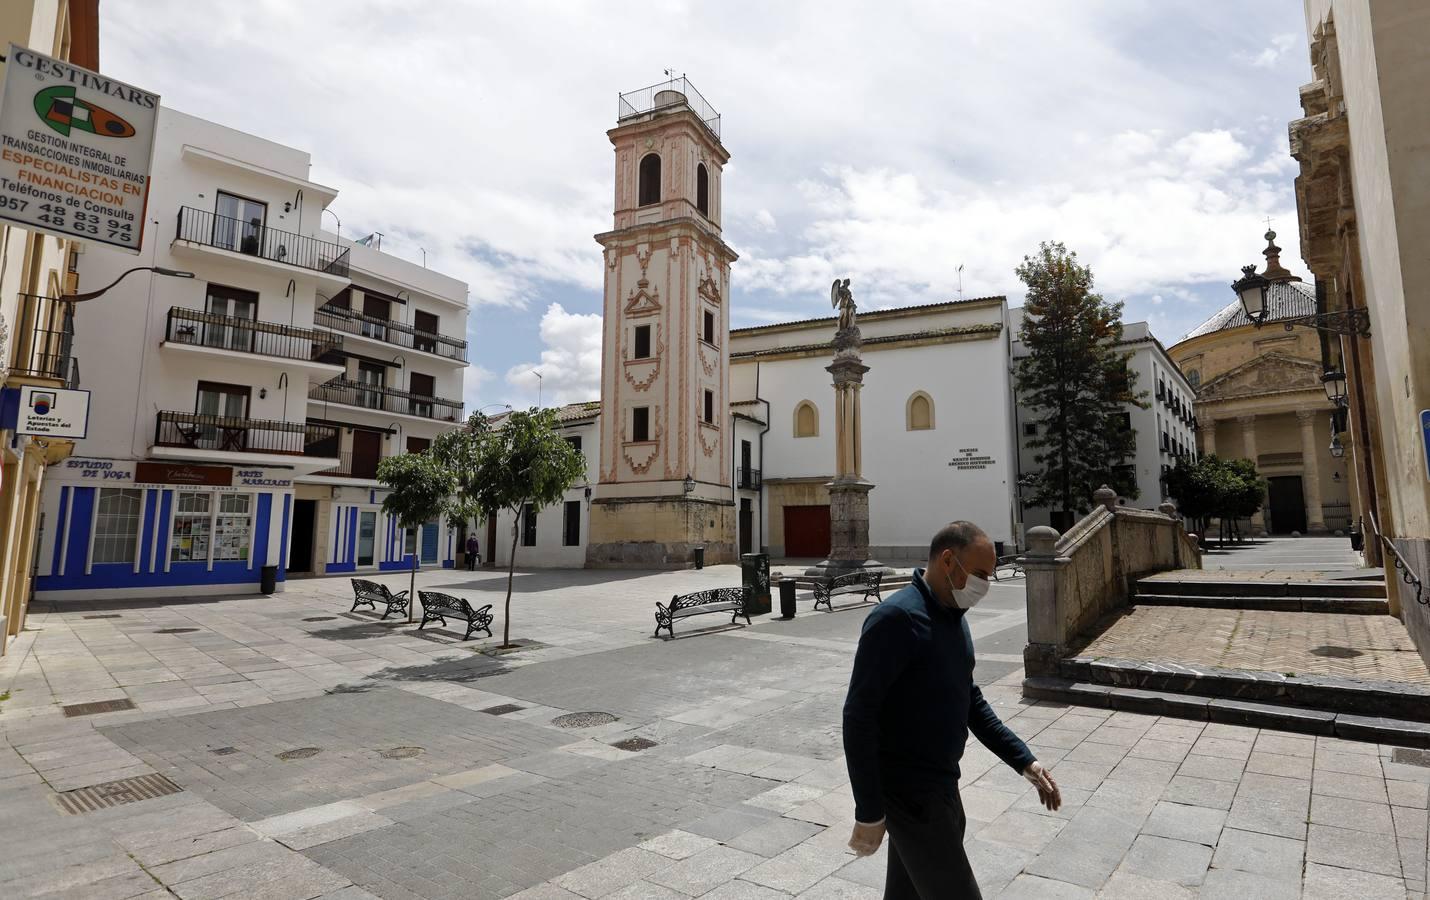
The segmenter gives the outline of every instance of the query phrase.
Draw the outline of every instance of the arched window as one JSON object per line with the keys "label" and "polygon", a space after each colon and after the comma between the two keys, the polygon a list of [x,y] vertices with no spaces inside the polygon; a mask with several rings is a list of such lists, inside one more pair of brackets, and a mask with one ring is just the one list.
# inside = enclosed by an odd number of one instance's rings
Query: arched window
{"label": "arched window", "polygon": [[658,154],[650,153],[641,159],[639,166],[638,193],[638,203],[641,207],[659,203],[661,199],[661,160]]}
{"label": "arched window", "polygon": [[934,426],[934,408],[932,398],[923,391],[917,391],[908,398],[906,405],[906,430],[932,430]]}
{"label": "arched window", "polygon": [[810,401],[803,401],[795,408],[794,423],[794,438],[813,437],[818,435],[818,410]]}
{"label": "arched window", "polygon": [[706,166],[702,163],[697,165],[696,178],[696,208],[703,216],[709,217],[709,178]]}

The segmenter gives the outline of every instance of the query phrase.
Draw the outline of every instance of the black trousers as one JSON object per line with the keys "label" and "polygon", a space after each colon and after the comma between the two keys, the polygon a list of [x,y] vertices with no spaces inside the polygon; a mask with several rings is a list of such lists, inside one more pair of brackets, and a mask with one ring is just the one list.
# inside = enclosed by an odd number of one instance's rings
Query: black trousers
{"label": "black trousers", "polygon": [[889,841],[885,900],[981,900],[981,894],[963,846],[966,820],[957,789],[947,792],[924,792],[917,794],[892,794],[885,797],[887,837]]}

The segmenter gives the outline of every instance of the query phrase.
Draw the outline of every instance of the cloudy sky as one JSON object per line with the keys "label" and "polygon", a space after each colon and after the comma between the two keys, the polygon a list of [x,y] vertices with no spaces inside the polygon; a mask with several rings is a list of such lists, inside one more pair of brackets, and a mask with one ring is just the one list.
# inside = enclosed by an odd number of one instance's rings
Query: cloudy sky
{"label": "cloudy sky", "polygon": [[732,320],[738,326],[828,314],[827,285],[836,274],[850,278],[861,307],[887,307],[955,298],[961,264],[964,296],[1002,294],[1022,302],[1014,266],[1042,240],[1062,240],[1093,266],[1101,292],[1126,303],[1126,320],[1147,320],[1167,345],[1233,298],[1227,286],[1260,252],[1267,216],[1280,233],[1284,264],[1301,274],[1286,124],[1298,115],[1297,88],[1310,78],[1300,0],[980,0],[601,2],[434,0],[108,0],[100,5],[102,70],[160,93],[166,105],[312,152],[314,179],[341,189],[333,208],[349,237],[380,230],[386,250],[462,278],[471,285],[473,362],[465,385],[469,405],[534,403],[539,369],[546,402],[594,399],[598,393],[601,261],[592,235],[611,227],[613,156],[604,132],[615,123],[618,93],[658,82],[667,67],[686,74],[719,112],[731,161],[725,172],[725,238],[742,257],[733,268]]}

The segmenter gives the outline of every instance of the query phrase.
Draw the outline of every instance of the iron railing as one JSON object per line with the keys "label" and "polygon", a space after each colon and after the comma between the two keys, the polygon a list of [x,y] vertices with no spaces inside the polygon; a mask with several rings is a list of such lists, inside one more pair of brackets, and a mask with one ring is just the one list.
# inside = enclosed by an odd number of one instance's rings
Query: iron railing
{"label": "iron railing", "polygon": [[759,490],[762,484],[761,469],[747,468],[741,467],[737,469],[737,484],[739,489],[752,490]]}
{"label": "iron railing", "polygon": [[456,421],[461,419],[463,406],[462,402],[408,392],[393,388],[362,383],[340,378],[310,387],[309,399],[416,416],[437,420]]}
{"label": "iron railing", "polygon": [[1384,549],[1390,553],[1393,560],[1393,570],[1398,570],[1404,583],[1408,586],[1414,588],[1414,599],[1417,604],[1430,605],[1430,595],[1425,594],[1423,582],[1410,563],[1397,547],[1392,539],[1381,532],[1373,512],[1368,509],[1367,514],[1370,520],[1371,528],[1382,545]]}
{"label": "iron railing", "polygon": [[346,278],[349,274],[349,250],[338,244],[269,227],[255,221],[246,221],[190,207],[181,207],[178,212],[176,239],[232,251],[319,272]]}
{"label": "iron railing", "polygon": [[183,448],[208,451],[308,455],[320,455],[309,451],[310,447],[329,444],[336,449],[338,436],[336,427],[306,423],[257,419],[175,411],[159,411],[156,418],[154,446]]}
{"label": "iron railing", "polygon": [[618,121],[683,105],[688,106],[700,121],[719,139],[721,134],[721,117],[697,90],[689,80],[683,76],[634,91],[620,94],[618,106]]}
{"label": "iron railing", "polygon": [[192,345],[295,360],[314,361],[328,354],[342,349],[342,337],[321,331],[203,312],[181,307],[172,307],[167,316],[166,341],[178,344]]}
{"label": "iron railing", "polygon": [[73,356],[74,326],[74,302],[21,292],[18,307],[18,319],[11,341],[13,348],[10,371],[16,375],[55,380],[70,388],[78,387],[78,365]]}
{"label": "iron railing", "polygon": [[325,305],[315,310],[314,321],[318,326],[370,338],[410,349],[414,349],[465,362],[467,350],[467,341],[422,331],[410,325],[396,322],[338,306]]}
{"label": "iron railing", "polygon": [[376,479],[379,459],[367,459],[355,460],[352,451],[339,453],[339,464],[332,468],[313,473],[320,476]]}

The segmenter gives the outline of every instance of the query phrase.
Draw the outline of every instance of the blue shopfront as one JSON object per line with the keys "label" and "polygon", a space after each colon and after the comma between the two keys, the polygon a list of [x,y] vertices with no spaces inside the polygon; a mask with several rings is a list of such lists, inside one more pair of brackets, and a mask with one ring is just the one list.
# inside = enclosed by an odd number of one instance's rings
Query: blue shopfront
{"label": "blue shopfront", "polygon": [[37,599],[49,600],[257,593],[264,566],[276,566],[279,591],[283,585],[293,498],[292,470],[261,467],[195,465],[158,461],[71,458],[52,468],[46,484],[35,587]]}
{"label": "blue shopfront", "polygon": [[456,550],[455,530],[440,521],[432,521],[415,530],[401,529],[395,520],[384,513],[380,507],[386,491],[377,488],[334,487],[329,505],[323,518],[327,528],[323,574],[404,571],[411,569],[414,553],[421,568],[436,567],[453,568]]}

